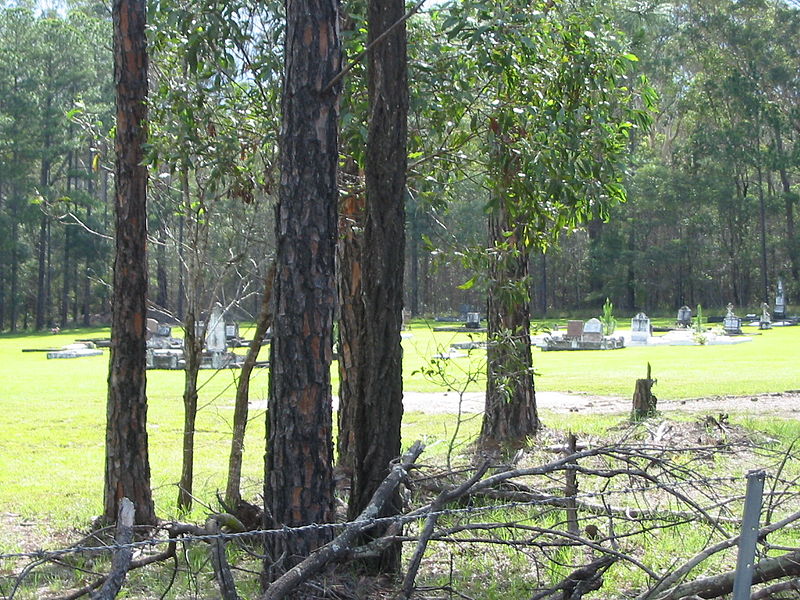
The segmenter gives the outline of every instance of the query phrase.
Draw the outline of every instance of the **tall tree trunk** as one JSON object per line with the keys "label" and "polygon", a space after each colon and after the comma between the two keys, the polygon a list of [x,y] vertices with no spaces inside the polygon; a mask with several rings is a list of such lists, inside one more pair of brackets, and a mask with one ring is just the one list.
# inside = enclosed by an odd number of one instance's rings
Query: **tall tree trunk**
{"label": "tall tree trunk", "polygon": [[[72,230],[68,223],[64,227],[64,236],[63,261],[61,270],[62,274],[62,285],[59,314],[61,327],[66,327],[69,319],[69,300],[71,284],[72,267],[71,263],[72,237]],[[69,199],[72,189],[72,152],[68,152],[67,157],[66,195]],[[69,201],[66,209],[71,210]]]}
{"label": "tall tree trunk", "polygon": [[38,262],[37,279],[37,287],[35,319],[35,329],[40,330],[44,329],[47,317],[46,315],[47,299],[48,293],[46,289],[46,273],[47,263],[46,259],[48,251],[49,242],[47,233],[48,229],[47,216],[43,215],[40,220],[37,247]]}
{"label": "tall tree trunk", "polygon": [[202,333],[198,336],[196,332],[196,321],[194,310],[190,308],[187,312],[184,322],[184,353],[185,365],[183,398],[184,410],[184,424],[182,442],[182,465],[177,502],[177,506],[180,511],[188,512],[192,508],[193,494],[194,438],[198,399],[197,383],[201,360],[204,338]]}
{"label": "tall tree trunk", "polygon": [[636,255],[636,243],[635,228],[631,222],[628,235],[627,246],[629,253],[629,258],[627,262],[626,277],[626,290],[627,308],[633,312],[636,308],[636,283],[634,265],[634,258]]}
{"label": "tall tree trunk", "polygon": [[[92,262],[93,252],[96,247],[97,242],[92,235],[89,239],[89,247],[92,249],[87,252],[85,260],[82,279],[82,325],[88,328],[91,324],[91,310],[92,306],[91,287]],[[89,150],[86,174],[86,189],[91,203],[95,198],[96,191],[95,180],[95,176],[92,169],[93,159],[93,153]],[[86,210],[86,221],[91,223],[92,211],[91,204],[88,204]]]}
{"label": "tall tree trunk", "polygon": [[[487,383],[486,402],[480,437],[481,446],[492,447],[524,443],[526,438],[537,433],[540,426],[536,406],[530,342],[530,326],[529,303],[527,298],[517,298],[508,292],[509,286],[527,279],[527,264],[526,253],[516,248],[516,252],[499,252],[490,265],[490,280],[487,307],[487,337],[490,343],[487,349]],[[496,246],[505,242],[516,244],[514,236],[506,237],[505,232],[512,231],[503,207],[499,207],[489,217],[489,230],[491,243]],[[519,290],[528,288],[520,285]]]}
{"label": "tall tree trunk", "polygon": [[769,303],[769,298],[767,248],[766,204],[763,187],[763,173],[761,165],[757,166],[758,184],[759,212],[760,248],[760,263],[762,290],[762,302]]}
{"label": "tall tree trunk", "polygon": [[48,328],[53,326],[53,306],[52,293],[53,271],[53,265],[52,254],[53,250],[52,237],[52,222],[48,218],[45,229],[46,249],[45,268],[44,301],[45,324]]}
{"label": "tall tree trunk", "polygon": [[[7,272],[9,257],[5,251],[0,254],[0,331],[5,331],[6,308],[6,296]],[[5,197],[5,202],[3,202],[4,197],[3,192],[5,187],[0,179],[0,208],[5,208],[6,212],[10,215],[10,200],[7,194]]]}
{"label": "tall tree trunk", "polygon": [[63,253],[62,276],[62,286],[59,316],[61,327],[66,327],[68,321],[69,301],[69,294],[71,283],[71,264],[70,260],[71,240],[71,228],[68,226],[64,226],[64,244]]}
{"label": "tall tree trunk", "polygon": [[[199,314],[200,298],[199,292],[202,276],[197,235],[201,225],[193,219],[194,242],[188,250],[188,261],[185,266],[187,283],[186,288],[186,299],[187,309],[183,320],[184,326],[184,345],[183,350],[185,363],[183,401],[184,407],[184,423],[182,443],[182,467],[177,502],[178,509],[187,512],[191,509],[192,505],[195,424],[196,420],[198,399],[197,383],[206,333],[210,318],[206,320],[206,325],[198,334],[197,319]],[[183,209],[187,214],[191,214],[191,202],[188,163],[184,162],[180,171],[180,183]]]}
{"label": "tall tree trunk", "polygon": [[71,286],[72,298],[71,308],[72,310],[72,325],[77,327],[79,310],[78,285],[78,262],[77,257],[72,260]]}
{"label": "tall tree trunk", "polygon": [[168,295],[168,289],[167,270],[166,265],[167,261],[166,256],[166,238],[163,227],[159,233],[158,245],[156,253],[156,276],[157,282],[156,305],[163,310],[169,310]]}
{"label": "tall tree trunk", "polygon": [[540,309],[542,317],[546,317],[548,306],[548,284],[547,261],[547,257],[546,252],[543,251],[541,257],[541,296]]}
{"label": "tall tree trunk", "polygon": [[337,251],[337,285],[339,317],[338,340],[339,403],[337,415],[338,428],[337,443],[337,468],[348,477],[352,478],[355,447],[355,438],[358,415],[359,391],[362,384],[362,371],[365,352],[363,347],[366,342],[364,328],[365,320],[362,293],[363,265],[362,258],[365,200],[357,167],[352,161],[347,161],[344,168],[355,182],[351,190],[343,194],[340,199]]}
{"label": "tall tree trunk", "polygon": [[[365,509],[377,488],[389,473],[390,463],[400,455],[400,430],[403,410],[401,330],[402,326],[405,225],[406,152],[408,103],[406,31],[402,18],[405,11],[403,0],[370,0],[368,4],[368,45],[383,37],[368,54],[369,125],[365,164],[366,194],[361,289],[363,320],[354,332],[341,332],[359,336],[357,351],[362,352],[359,362],[359,380],[342,425],[350,442],[348,448],[352,479],[347,518],[354,519]],[[376,558],[363,561],[363,566],[370,572],[397,572],[400,568],[400,544],[394,544]],[[402,507],[397,489],[384,506],[382,515],[396,514]],[[369,535],[380,535],[385,528],[378,528]]]}
{"label": "tall tree trunk", "polygon": [[90,259],[87,257],[84,264],[82,282],[83,280],[82,295],[82,306],[81,310],[82,316],[82,327],[90,327],[91,323],[91,270]]}
{"label": "tall tree trunk", "polygon": [[272,292],[275,275],[275,263],[270,266],[264,282],[264,291],[253,337],[239,372],[233,418],[233,432],[232,436],[225,499],[226,504],[231,510],[235,510],[241,501],[240,481],[246,429],[248,419],[249,387],[251,375],[254,368],[266,334],[272,323]]}
{"label": "tall tree trunk", "polygon": [[[103,170],[103,231],[106,232],[109,230],[108,207],[109,203],[109,174],[107,170]],[[107,286],[102,286],[101,312],[104,314],[109,314],[111,309],[110,304],[110,295]],[[105,282],[107,275],[107,270],[102,270],[102,278]]]}
{"label": "tall tree trunk", "polygon": [[[92,252],[88,251],[84,261],[83,270],[81,279],[82,283],[82,304],[81,308],[82,320],[82,325],[88,328],[91,324],[91,306],[92,302],[91,291],[91,258]],[[91,208],[87,207],[86,216],[87,223],[91,220],[92,213]],[[93,180],[89,179],[89,187],[88,191],[90,196],[93,194],[92,181]],[[91,248],[94,248],[96,241],[92,236],[88,242]]]}
{"label": "tall tree trunk", "polygon": [[785,163],[782,136],[779,128],[776,124],[774,135],[776,147],[780,161],[779,171],[784,201],[784,210],[786,225],[785,235],[786,239],[787,252],[789,256],[791,273],[793,279],[796,283],[800,282],[800,248],[798,248],[798,243],[795,226],[794,208],[797,201],[796,195],[792,194],[790,180]]}
{"label": "tall tree trunk", "polygon": [[184,316],[185,296],[186,292],[185,287],[184,236],[185,222],[184,216],[182,214],[178,216],[179,223],[178,248],[179,261],[178,266],[178,286],[176,306],[176,316],[183,321]]}
{"label": "tall tree trunk", "polygon": [[147,414],[145,353],[147,273],[146,248],[147,224],[146,195],[147,169],[143,162],[146,137],[147,55],[145,39],[146,11],[144,0],[114,0],[112,11],[114,30],[114,55],[116,91],[116,184],[115,205],[116,223],[111,354],[108,383],[108,399],[106,433],[106,453],[103,515],[107,522],[116,520],[120,498],[128,497],[136,507],[136,524],[155,525],[156,519],[150,486],[150,473],[146,425]]}
{"label": "tall tree trunk", "polygon": [[520,224],[513,222],[508,213],[507,190],[515,175],[509,167],[510,162],[505,146],[498,136],[496,147],[499,167],[494,192],[496,198],[495,207],[490,214],[488,230],[490,246],[497,249],[490,259],[487,307],[487,388],[484,413],[479,441],[482,446],[490,448],[524,443],[526,438],[537,433],[540,426],[536,405],[530,341],[530,309],[528,277],[528,251]]}
{"label": "tall tree trunk", "polygon": [[0,265],[0,331],[5,331],[6,309],[6,275],[7,269],[6,258],[4,255],[3,261]]}
{"label": "tall tree trunk", "polygon": [[415,199],[411,207],[410,230],[410,301],[410,310],[412,318],[420,316],[419,298],[420,292],[419,287],[419,263],[420,259],[419,250],[420,240],[419,209],[418,204]]}
{"label": "tall tree trunk", "polygon": [[[586,223],[586,228],[589,240],[589,257],[588,262],[589,269],[588,278],[589,290],[586,304],[593,308],[602,302],[603,294],[603,286],[605,279],[605,265],[601,256],[602,234],[604,224],[601,218],[593,218]],[[580,303],[580,295],[576,298]]]}
{"label": "tall tree trunk", "polygon": [[11,228],[11,267],[9,328],[12,333],[17,331],[19,303],[18,301],[19,293],[19,253],[18,249],[19,241],[19,228],[17,204],[16,189],[12,189],[13,203]]}
{"label": "tall tree trunk", "polygon": [[[281,177],[276,215],[276,276],[268,419],[268,432],[265,468],[265,505],[274,525],[292,526],[329,522],[333,517],[332,423],[330,365],[332,358],[333,312],[336,298],[334,274],[337,200],[338,122],[339,84],[329,85],[341,69],[341,43],[338,26],[338,3],[324,0],[289,0],[286,4],[285,63],[280,157]],[[265,583],[331,538],[329,531],[313,530],[285,536],[272,536],[267,539],[264,579]]]}

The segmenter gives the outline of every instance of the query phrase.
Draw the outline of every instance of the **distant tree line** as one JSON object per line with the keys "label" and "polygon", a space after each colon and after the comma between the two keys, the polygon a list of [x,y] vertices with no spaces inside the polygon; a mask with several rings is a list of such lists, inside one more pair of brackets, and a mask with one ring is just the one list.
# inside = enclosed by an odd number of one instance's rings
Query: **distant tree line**
{"label": "distant tree line", "polygon": [[[613,11],[616,22],[626,32],[637,59],[636,70],[647,77],[659,97],[657,113],[650,133],[632,133],[626,179],[627,201],[611,207],[608,218],[595,218],[563,235],[558,243],[529,255],[532,314],[540,316],[577,309],[599,310],[607,296],[622,310],[672,311],[685,304],[756,306],[765,301],[772,304],[778,279],[782,279],[791,299],[800,295],[800,237],[795,226],[800,168],[800,60],[794,40],[800,27],[800,10],[782,1],[695,0],[685,3],[617,4]],[[407,304],[418,314],[452,311],[462,304],[483,305],[483,287],[460,291],[456,284],[473,276],[456,254],[440,252],[486,239],[478,216],[489,201],[488,192],[466,181],[450,189],[451,203],[432,199],[424,210],[416,203],[409,226],[434,241],[432,253],[422,243],[417,253],[410,253],[407,269],[413,275],[407,289]]]}
{"label": "distant tree line", "polygon": [[[558,240],[530,250],[527,261],[532,315],[538,316],[575,310],[598,310],[607,296],[622,310],[672,311],[682,304],[753,306],[773,301],[777,279],[782,278],[791,300],[800,294],[800,241],[796,226],[800,123],[798,100],[800,58],[793,43],[800,29],[798,9],[779,1],[692,0],[688,3],[618,4],[606,11],[631,41],[636,71],[646,77],[660,99],[651,131],[634,131],[629,140],[625,182],[628,198],[582,224],[565,228]],[[276,200],[275,156],[278,130],[279,15],[273,9],[240,3],[227,11],[206,3],[155,3],[150,16],[152,36],[150,177],[150,302],[183,322],[189,310],[197,319],[215,299],[254,318],[266,265],[260,258],[272,252],[271,210],[259,210]],[[9,331],[110,322],[111,215],[113,106],[109,14],[103,6],[82,2],[60,12],[42,13],[24,5],[0,9],[0,329]],[[459,288],[479,271],[465,256],[468,249],[488,245],[486,210],[493,194],[483,183],[476,128],[490,119],[476,67],[465,62],[464,41],[444,36],[455,27],[443,7],[410,19],[408,183],[405,196],[406,224],[404,306],[412,315],[454,314],[466,306],[485,311],[487,280],[479,278],[469,289]],[[366,88],[344,80],[341,126],[342,190],[363,185]],[[358,27],[366,18],[363,5],[347,2],[343,44],[351,57],[363,49]],[[201,15],[213,25],[193,32],[187,25],[192,15]]]}

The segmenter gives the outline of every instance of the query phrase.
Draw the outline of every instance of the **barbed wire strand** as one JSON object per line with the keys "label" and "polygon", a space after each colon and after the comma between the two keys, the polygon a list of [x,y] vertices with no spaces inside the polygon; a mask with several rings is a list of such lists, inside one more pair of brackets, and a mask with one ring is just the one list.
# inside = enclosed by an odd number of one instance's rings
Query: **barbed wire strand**
{"label": "barbed wire strand", "polygon": [[[403,524],[425,519],[431,516],[453,516],[522,508],[534,506],[548,505],[565,499],[564,494],[546,496],[526,501],[518,501],[496,504],[445,509],[426,513],[422,508],[407,514],[338,523],[312,524],[291,527],[285,526],[277,528],[228,533],[197,535],[182,535],[178,538],[152,538],[136,541],[126,544],[111,544],[100,546],[75,546],[59,549],[0,554],[0,560],[23,559],[21,558],[47,560],[70,554],[111,552],[122,549],[138,549],[179,542],[211,541],[219,539],[232,540],[243,538],[265,538],[271,536],[300,534],[304,532],[326,530],[336,531],[355,525],[369,526],[398,523]],[[654,490],[662,490],[701,484],[708,485],[744,481],[743,477],[726,476],[674,482],[647,486],[633,486],[621,489],[579,493],[569,499],[587,499],[622,494],[641,493]]]}

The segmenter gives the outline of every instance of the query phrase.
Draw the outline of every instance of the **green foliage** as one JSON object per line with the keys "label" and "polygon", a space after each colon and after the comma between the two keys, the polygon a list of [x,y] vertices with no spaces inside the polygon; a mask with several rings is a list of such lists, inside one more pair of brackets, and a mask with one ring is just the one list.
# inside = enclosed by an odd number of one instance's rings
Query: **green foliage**
{"label": "green foliage", "polygon": [[626,199],[621,177],[631,130],[649,126],[652,94],[647,86],[628,77],[631,55],[604,15],[555,4],[521,8],[494,2],[468,2],[455,7],[442,24],[453,44],[461,44],[474,62],[467,72],[474,73],[486,95],[482,106],[488,117],[468,122],[474,136],[482,140],[482,151],[491,165],[487,185],[496,189],[486,209],[495,211],[497,202],[503,202],[509,219],[519,229],[514,234],[522,248],[547,247],[566,228],[574,227],[589,218],[607,218],[610,205]]}
{"label": "green foliage", "polygon": [[699,303],[697,306],[696,313],[694,321],[694,329],[696,334],[701,335],[705,330],[705,326],[703,320],[702,307]]}
{"label": "green foliage", "polygon": [[607,297],[603,307],[603,314],[600,319],[603,326],[603,333],[607,336],[612,335],[616,328],[617,321],[613,315],[613,304]]}

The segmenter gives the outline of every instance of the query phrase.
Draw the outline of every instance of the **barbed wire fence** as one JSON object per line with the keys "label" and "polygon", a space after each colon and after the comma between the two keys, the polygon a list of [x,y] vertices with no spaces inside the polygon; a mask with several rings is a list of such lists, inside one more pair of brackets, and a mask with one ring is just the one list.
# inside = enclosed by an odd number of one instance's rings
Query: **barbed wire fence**
{"label": "barbed wire fence", "polygon": [[[158,534],[128,542],[81,543],[67,547],[0,554],[0,599],[13,600],[24,587],[25,579],[46,563],[69,568],[69,556],[95,557],[136,552],[139,556],[130,569],[176,558],[176,545],[204,544],[212,548],[211,559],[223,599],[237,597],[228,565],[219,565],[219,548],[224,558],[225,544],[233,542],[257,559],[266,558],[256,550],[268,536],[302,535],[311,531],[323,531],[336,540],[352,532],[362,532],[376,525],[388,526],[389,535],[367,548],[345,547],[320,558],[311,557],[293,569],[296,580],[288,583],[287,594],[329,564],[380,550],[380,545],[400,541],[417,545],[402,587],[401,597],[408,598],[421,589],[414,583],[423,556],[430,544],[453,545],[484,544],[530,555],[537,572],[537,582],[548,580],[543,574],[547,560],[561,570],[574,568],[563,580],[539,588],[534,598],[577,598],[602,585],[602,574],[619,561],[643,573],[650,584],[639,600],[679,598],[668,595],[680,586],[689,570],[685,565],[695,565],[737,544],[736,530],[742,522],[736,513],[742,506],[745,475],[711,476],[694,467],[692,460],[673,461],[663,447],[640,445],[589,449],[567,455],[541,466],[521,468],[510,465],[492,465],[488,460],[479,466],[409,478],[414,461],[395,464],[398,480],[421,493],[438,494],[434,500],[394,517],[363,516],[353,521],[270,528],[238,532],[219,531],[219,521],[209,520],[205,527],[178,523],[166,523]],[[709,542],[719,539],[707,556],[694,557],[663,572],[645,563],[635,548],[638,539],[662,530],[695,522],[707,526]],[[789,510],[800,494],[797,478],[783,476],[786,459],[775,454],[764,495],[766,522],[757,536],[763,558],[771,550],[798,551],[766,543],[767,534],[798,526],[800,514]],[[580,474],[589,489],[565,495],[564,474]],[[110,576],[97,576],[97,581],[60,598],[73,600],[96,589]],[[721,450],[700,446],[688,449],[694,454]],[[550,485],[534,487],[530,479],[538,477]],[[565,550],[581,551],[570,560],[563,558]],[[687,571],[675,582],[669,573]],[[570,508],[580,515],[575,521],[569,517]],[[264,598],[284,598],[268,591]],[[221,583],[228,572],[227,590]],[[575,572],[584,578],[575,581]],[[625,480],[625,485],[610,485]]]}

